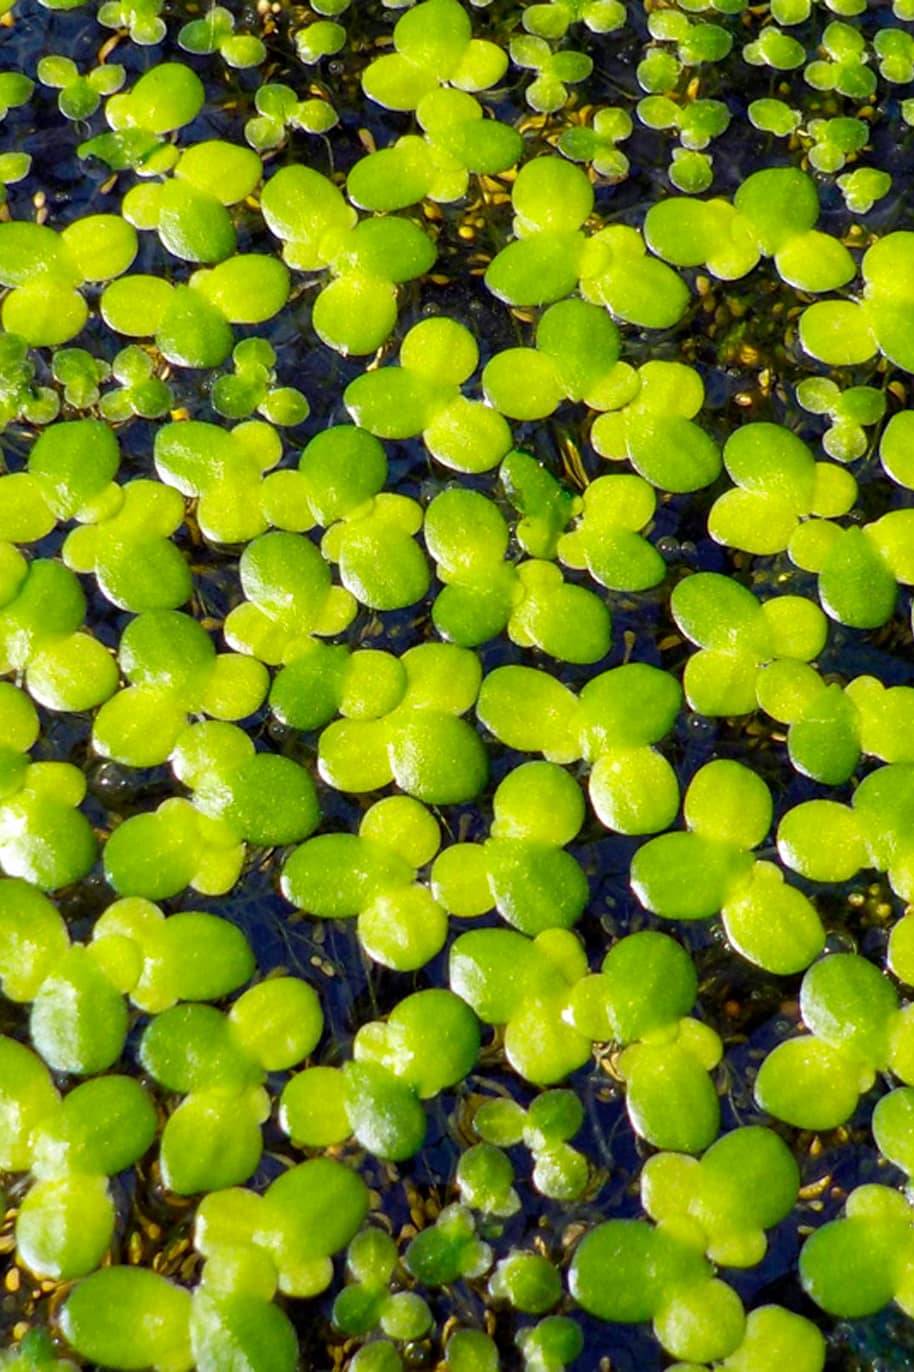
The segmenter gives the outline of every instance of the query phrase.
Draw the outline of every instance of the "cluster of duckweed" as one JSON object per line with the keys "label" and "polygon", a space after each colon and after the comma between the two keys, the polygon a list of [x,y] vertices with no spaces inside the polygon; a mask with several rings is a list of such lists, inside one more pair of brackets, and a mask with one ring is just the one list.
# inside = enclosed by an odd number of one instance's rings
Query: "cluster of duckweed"
{"label": "cluster of duckweed", "polygon": [[910,590],[914,583],[914,240],[904,196],[914,123],[914,7],[909,0],[650,0],[321,0],[204,7],[174,0],[0,0],[0,1197],[3,1203],[0,1369],[69,1372],[80,1366],[156,1372],[514,1372],[816,1372],[910,1367],[914,1338],[914,698]]}

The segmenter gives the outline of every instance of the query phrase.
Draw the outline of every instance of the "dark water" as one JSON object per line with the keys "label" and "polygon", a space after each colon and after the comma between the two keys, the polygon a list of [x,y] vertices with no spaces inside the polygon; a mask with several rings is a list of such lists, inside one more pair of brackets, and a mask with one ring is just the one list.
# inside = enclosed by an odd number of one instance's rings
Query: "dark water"
{"label": "dark water", "polygon": [[[173,37],[190,10],[168,7],[169,38],[153,50],[122,42],[110,56],[135,75],[169,55],[190,63],[207,83],[206,110],[181,135],[182,146],[215,136],[240,141],[260,79],[285,80],[298,89],[317,77],[341,116],[328,139],[299,134],[267,161],[267,170],[300,159],[327,173],[344,173],[363,152],[362,130],[381,147],[412,127],[411,116],[387,114],[361,100],[357,74],[398,15],[358,0],[343,21],[351,37],[344,55],[306,73],[293,57],[294,9],[274,16],[264,71],[233,73],[218,59],[180,54]],[[626,361],[682,357],[700,370],[709,398],[701,420],[721,439],[745,418],[785,421],[813,442],[823,426],[797,408],[789,384],[812,371],[776,308],[795,297],[762,269],[716,293],[711,311],[698,304],[675,330],[643,337],[625,329]],[[358,1025],[385,1013],[408,992],[445,981],[446,952],[415,976],[386,972],[361,956],[353,924],[317,924],[291,916],[276,886],[282,857],[253,852],[237,888],[217,900],[178,898],[164,907],[212,909],[245,929],[262,970],[284,967],[305,973],[319,988],[328,1022],[318,1060],[342,1062]],[[813,594],[812,582],[780,559],[735,559],[709,540],[705,517],[724,483],[692,496],[661,499],[652,537],[670,564],[665,586],[639,597],[609,595],[615,623],[611,656],[586,670],[539,661],[571,685],[627,659],[679,670],[687,655],[668,614],[669,591],[681,575],[696,568],[734,572],[764,596],[786,570],[793,589]],[[773,978],[730,953],[715,922],[675,928],[695,956],[701,980],[701,1015],[723,1035],[727,1052],[719,1074],[726,1128],[762,1120],[752,1101],[753,1076],[767,1051],[796,1026],[798,979]],[[593,1196],[570,1208],[543,1200],[529,1185],[530,1161],[522,1148],[514,1154],[524,1209],[504,1225],[497,1251],[537,1236],[558,1261],[579,1224],[640,1213],[636,1182],[645,1149],[634,1140],[613,1078],[593,1065],[570,1079],[587,1107],[587,1123],[575,1142],[605,1178]],[[840,1212],[846,1192],[863,1180],[902,1181],[877,1155],[867,1127],[878,1085],[843,1132],[817,1139],[784,1129],[800,1163],[807,1197],[771,1236],[768,1255],[759,1267],[727,1275],[748,1305],[777,1301],[823,1323],[793,1275],[803,1232]],[[101,111],[87,124],[67,125],[56,111],[56,93],[38,86],[30,106],[8,113],[5,144],[33,155],[30,177],[9,191],[12,217],[32,217],[36,193],[44,193],[49,223],[59,228],[88,213],[115,210],[130,174],[111,187],[108,169],[76,159],[76,144],[104,127]],[[471,265],[509,241],[510,207],[486,211],[484,225],[469,246],[456,233],[468,206],[441,207],[436,278],[405,287],[391,353],[410,324],[429,314],[448,314],[474,330],[483,356],[527,339],[527,328],[489,296]],[[396,1232],[423,1203],[449,1200],[468,1099],[477,1090],[505,1092],[525,1101],[532,1095],[492,1050],[461,1089],[432,1106],[428,1144],[412,1162],[396,1168],[367,1160],[362,1173],[380,1193]],[[287,436],[284,464],[291,466],[309,435],[346,418],[340,396],[363,363],[341,358],[317,343],[309,323],[315,287],[299,280],[291,303],[269,326],[235,332],[265,334],[276,348],[279,383],[302,388],[312,405],[310,418]],[[851,789],[821,788],[792,772],[783,746],[762,723],[709,721],[683,714],[665,750],[684,784],[712,756],[744,760],[761,773],[776,797],[776,818],[799,801],[821,794],[845,800]],[[734,119],[713,147],[716,193],[730,195],[753,169],[799,161],[800,152],[753,130],[744,113],[750,100],[775,91],[778,77],[742,63],[737,53],[703,73],[702,95],[726,100]],[[140,773],[99,761],[89,750],[90,717],[44,715],[40,756],[76,762],[89,774],[89,815],[102,834],[124,816],[153,807],[176,788],[167,768]],[[628,889],[628,868],[638,842],[609,835],[592,820],[572,849],[591,881],[591,904],[580,928],[594,965],[611,939],[651,923]],[[86,68],[110,34],[94,21],[93,7],[57,14],[23,0],[10,27],[0,28],[0,69],[33,72],[39,56],[59,52]],[[187,1238],[193,1207],[162,1195],[152,1169],[118,1181],[120,1258],[140,1241],[148,1257]],[[868,636],[833,625],[820,669],[840,680],[870,670],[888,685],[914,681],[906,600],[889,628]],[[829,1324],[829,1369],[884,1371],[914,1367],[914,1324],[895,1312],[865,1321]],[[892,171],[895,189],[866,218],[866,227],[880,234],[908,225],[914,134],[900,120],[898,102],[908,89],[886,86],[866,163]],[[880,901],[901,913],[892,893],[857,882],[817,894],[831,949],[858,950],[881,961],[889,919]],[[648,206],[664,194],[672,138],[638,126],[625,148],[633,169],[626,182],[597,187],[597,210],[606,220],[640,224]],[[647,35],[640,6],[633,6],[624,36],[574,35],[595,61],[593,77],[575,90],[574,103],[634,105],[639,95],[634,70]],[[194,614],[219,621],[240,599],[236,549],[206,548],[189,525],[177,536],[195,571]],[[580,1316],[588,1344],[576,1367],[593,1372],[610,1358],[613,1372],[656,1372],[664,1358],[646,1330],[607,1326]],[[516,426],[516,440],[561,474],[569,439],[590,477],[603,470],[571,406],[541,424]],[[432,634],[427,604],[380,618],[362,610],[348,636],[400,652]],[[420,443],[389,444],[391,488],[427,501],[446,483]],[[305,1366],[335,1368],[328,1297],[288,1310],[299,1329]],[[514,67],[493,104],[501,120],[522,120],[532,153],[558,125],[527,117],[521,75]],[[112,897],[99,872],[62,898],[75,938],[83,934]],[[122,479],[152,474],[153,424],[137,419],[121,428]],[[254,722],[255,738],[315,769],[316,738],[281,728],[264,711]],[[485,1315],[484,1283],[438,1294],[432,1301],[439,1327],[452,1315],[477,1324]],[[57,1302],[53,1292],[33,1300],[25,1283],[0,1299],[0,1332],[25,1317],[45,1322]],[[914,498],[870,476],[859,464],[861,521]],[[171,379],[176,401],[196,418],[213,419],[204,376],[180,371]],[[353,828],[372,796],[356,802],[316,781],[328,828]],[[91,627],[113,646],[128,619],[100,597],[87,577]],[[136,269],[184,280],[190,270],[167,256],[154,234],[144,234]],[[447,824],[472,839],[488,831],[489,800],[447,812]],[[497,1],[474,16],[477,34],[502,33],[517,22],[517,5]],[[239,251],[276,249],[255,211],[241,211]],[[822,182],[822,228],[841,234],[850,223],[839,192]],[[508,1368],[518,1365],[512,1335],[524,1318],[501,1310],[490,1313]],[[1,437],[7,469],[20,469],[33,435],[14,425]],[[280,1171],[288,1145],[273,1125],[256,1188]],[[843,112],[794,78],[791,100],[810,115]],[[119,346],[95,319],[75,343],[110,359]],[[500,641],[482,650],[483,668],[539,657]],[[809,22],[791,31],[811,50],[828,12],[815,9]],[[862,20],[866,32],[894,22],[889,4],[876,4]],[[493,786],[521,757],[493,749]],[[21,1035],[24,1016],[0,1004],[0,1029]],[[885,384],[875,363],[854,370],[849,383]],[[233,4],[240,26],[261,31],[262,16]],[[415,1366],[434,1366],[436,1352],[414,1349]],[[39,548],[46,556],[60,549],[60,529]],[[161,1239],[140,1238],[149,1218],[163,1230]],[[128,1069],[143,1022],[139,1019],[124,1058]],[[744,41],[744,20],[721,21]],[[497,496],[494,476],[472,480]],[[765,392],[757,382],[762,366],[773,376]]]}

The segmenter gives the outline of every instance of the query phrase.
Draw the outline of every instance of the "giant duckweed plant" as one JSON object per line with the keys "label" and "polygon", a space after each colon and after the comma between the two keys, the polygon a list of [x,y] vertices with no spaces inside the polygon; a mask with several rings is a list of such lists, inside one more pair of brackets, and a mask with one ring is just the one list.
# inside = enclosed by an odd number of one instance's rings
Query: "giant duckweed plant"
{"label": "giant duckweed plant", "polygon": [[308,5],[177,7],[169,0],[0,0],[0,1003],[0,1247],[11,1259],[0,1307],[0,1369],[73,1372],[76,1363],[139,1372],[399,1372],[421,1365],[457,1372],[634,1372],[854,1372],[911,1363],[914,1145],[914,697],[910,664],[913,240],[905,215],[914,48],[911,0],[680,0],[665,6],[615,0],[314,0]]}

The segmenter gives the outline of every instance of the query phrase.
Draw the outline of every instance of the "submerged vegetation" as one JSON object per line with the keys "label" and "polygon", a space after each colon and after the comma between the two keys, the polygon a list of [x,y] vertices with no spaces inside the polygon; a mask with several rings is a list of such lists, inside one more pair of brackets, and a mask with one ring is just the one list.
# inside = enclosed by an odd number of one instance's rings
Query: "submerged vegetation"
{"label": "submerged vegetation", "polygon": [[80,1366],[156,1372],[514,1372],[894,1372],[914,1357],[914,672],[910,589],[914,584],[914,238],[905,194],[914,164],[914,3],[857,0],[320,0],[203,7],[177,0],[0,0],[0,1143],[2,1372],[70,1372]]}

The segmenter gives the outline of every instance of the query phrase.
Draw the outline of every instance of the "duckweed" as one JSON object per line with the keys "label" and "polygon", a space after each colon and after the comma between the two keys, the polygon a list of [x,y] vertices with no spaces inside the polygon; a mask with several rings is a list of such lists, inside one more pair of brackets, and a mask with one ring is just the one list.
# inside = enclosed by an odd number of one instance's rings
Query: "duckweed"
{"label": "duckweed", "polygon": [[912,236],[899,209],[911,149],[914,7],[853,0],[683,0],[667,8],[605,0],[417,0],[176,11],[162,0],[39,0],[0,0],[9,67],[0,80],[0,861],[0,1167],[11,1267],[4,1287],[0,1367],[35,1372],[89,1365],[160,1372],[294,1372],[300,1363],[371,1372],[437,1364],[458,1372],[590,1372],[605,1360],[653,1372],[819,1372],[841,1358],[874,1366],[910,1344],[914,1087],[914,702],[906,659],[912,563]]}

